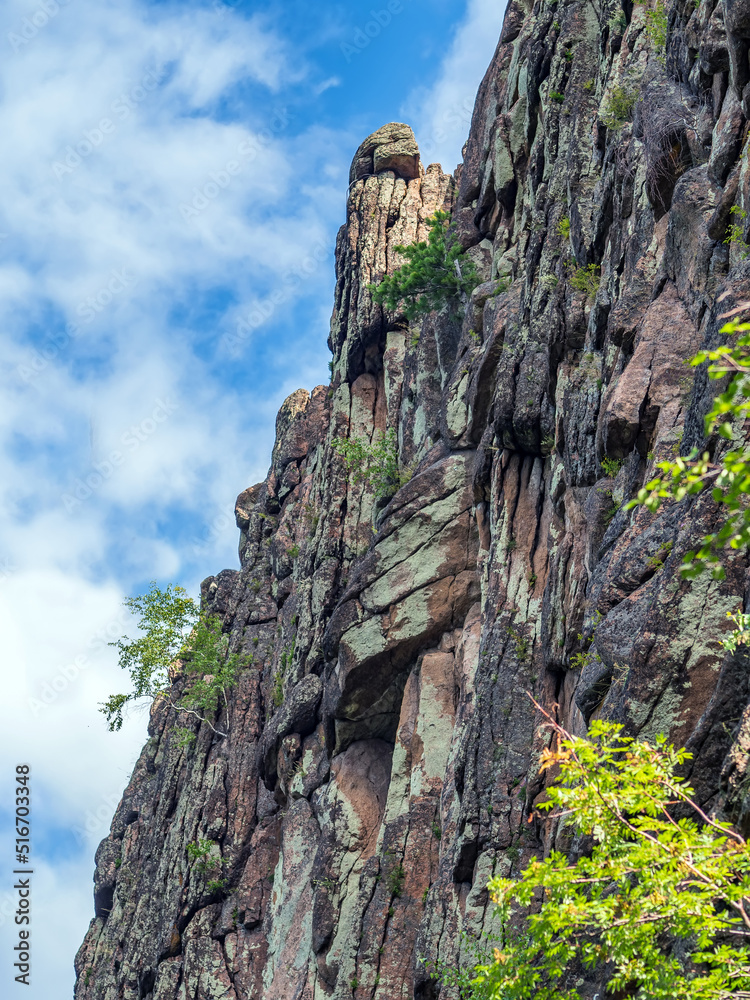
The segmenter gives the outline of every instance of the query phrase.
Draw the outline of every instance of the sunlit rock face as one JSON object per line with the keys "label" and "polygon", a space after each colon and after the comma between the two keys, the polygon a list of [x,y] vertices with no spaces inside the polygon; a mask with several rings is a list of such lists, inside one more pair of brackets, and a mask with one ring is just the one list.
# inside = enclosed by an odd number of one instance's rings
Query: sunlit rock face
{"label": "sunlit rock face", "polygon": [[[361,143],[352,166],[346,220],[337,241],[331,385],[294,393],[281,408],[269,477],[237,498],[241,568],[206,579],[202,596],[247,664],[220,720],[224,738],[194,719],[195,744],[180,746],[175,715],[164,700],[153,705],[149,738],[96,860],[96,915],[77,958],[76,1000],[204,1000],[453,997],[429,977],[429,963],[468,961],[462,931],[474,935],[492,923],[486,881],[552,846],[571,847],[533,808],[547,781],[537,764],[551,737],[528,694],[577,734],[597,715],[622,721],[632,735],[665,733],[694,752],[690,775],[700,800],[747,824],[748,672],[741,655],[727,656],[717,642],[746,591],[747,558],[733,554],[724,581],[681,581],[679,560],[720,517],[710,496],[663,509],[657,516],[623,507],[661,460],[700,444],[713,386],[683,363],[700,346],[717,342],[723,315],[750,296],[750,265],[740,245],[724,243],[733,205],[750,208],[748,159],[741,155],[749,110],[747,3],[671,7],[666,53],[657,52],[641,7],[599,23],[593,3],[510,4],[498,48],[479,92],[463,164],[453,178],[422,162],[410,127],[388,124]],[[440,209],[447,210],[481,277],[462,316],[435,313],[412,325],[373,302],[368,285],[401,265],[395,246],[426,238],[428,218]],[[348,435],[370,443],[392,428],[409,479],[387,503],[348,472],[335,440]],[[218,888],[190,862],[188,843],[214,840],[224,860]],[[583,289],[579,274],[592,264],[593,284]]]}

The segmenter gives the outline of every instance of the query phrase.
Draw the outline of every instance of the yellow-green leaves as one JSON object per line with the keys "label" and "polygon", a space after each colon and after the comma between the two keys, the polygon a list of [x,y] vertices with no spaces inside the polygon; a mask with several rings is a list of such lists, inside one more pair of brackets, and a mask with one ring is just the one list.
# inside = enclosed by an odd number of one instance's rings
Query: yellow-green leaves
{"label": "yellow-green leaves", "polygon": [[227,637],[223,636],[220,618],[200,612],[197,604],[181,586],[169,585],[163,591],[153,581],[146,594],[124,600],[125,607],[139,616],[137,624],[141,634],[135,641],[126,637],[109,644],[119,649],[119,665],[130,673],[131,689],[127,694],[112,695],[99,709],[106,717],[110,731],[119,731],[123,722],[123,711],[129,703],[145,698],[152,699],[161,694],[166,694],[170,681],[170,669],[180,660],[192,680],[180,703],[172,706],[178,711],[190,714],[206,721],[201,713],[217,711],[220,694],[227,705],[226,692],[234,685],[239,669],[238,655],[227,656]]}
{"label": "yellow-green leaves", "polygon": [[600,119],[605,126],[612,131],[619,131],[631,117],[634,106],[638,98],[637,88],[629,86],[615,85],[610,94],[606,105],[600,113]]}
{"label": "yellow-green leaves", "polygon": [[739,248],[740,257],[745,260],[750,254],[750,247],[744,237],[744,221],[747,216],[747,212],[737,205],[733,205],[730,210],[731,214],[739,218],[741,222],[731,222],[729,226],[727,235],[723,242],[731,246],[735,246]]}
{"label": "yellow-green leaves", "polygon": [[386,500],[393,496],[411,477],[410,470],[401,468],[399,464],[397,435],[395,429],[391,428],[384,432],[376,432],[371,443],[358,437],[333,439],[332,444],[334,450],[342,456],[347,469],[351,473],[354,484],[365,483],[377,500]]}
{"label": "yellow-green leaves", "polygon": [[651,6],[644,0],[637,0],[640,6],[647,7],[646,14],[646,31],[648,36],[653,44],[660,62],[664,63],[668,28],[668,10],[663,0],[658,0]]}
{"label": "yellow-green leaves", "polygon": [[727,617],[733,621],[737,628],[721,641],[722,646],[729,651],[733,652],[740,646],[750,643],[750,615],[743,613],[741,606],[736,613],[727,612]]}
{"label": "yellow-green leaves", "polygon": [[643,505],[654,513],[665,499],[680,501],[686,496],[698,494],[710,486],[713,499],[725,507],[727,514],[716,532],[706,535],[696,551],[685,553],[681,575],[691,580],[707,569],[715,579],[723,579],[725,573],[720,560],[721,552],[726,548],[738,549],[750,546],[750,511],[747,500],[750,489],[750,449],[744,439],[744,423],[750,413],[750,324],[729,322],[719,332],[738,336],[735,341],[712,350],[698,352],[691,360],[693,367],[709,362],[708,377],[713,380],[731,377],[726,389],[715,397],[712,407],[705,419],[706,434],[717,432],[724,440],[735,441],[740,435],[741,441],[717,461],[712,461],[708,452],[699,453],[696,448],[687,456],[656,463],[661,474],[645,484],[628,506]]}
{"label": "yellow-green leaves", "polygon": [[571,287],[586,294],[587,298],[591,299],[595,297],[599,287],[601,275],[599,266],[594,264],[590,264],[585,267],[579,267],[573,262],[569,262],[567,266],[569,274],[569,280]]}
{"label": "yellow-green leaves", "polygon": [[691,755],[668,745],[662,736],[652,744],[624,736],[620,725],[596,720],[587,739],[572,736],[556,726],[559,748],[543,752],[542,770],[554,766],[558,775],[540,808],[565,818],[580,836],[593,838],[592,850],[573,864],[564,854],[554,851],[544,858],[532,860],[517,879],[496,877],[489,884],[502,930],[491,960],[475,967],[474,995],[502,1000],[579,1000],[577,967],[595,970],[610,991],[655,1000],[712,1000],[739,995],[750,988],[750,969],[744,944],[750,936],[750,852],[745,840],[728,825],[708,817],[693,799],[693,788],[676,773]]}
{"label": "yellow-green leaves", "polygon": [[198,610],[195,602],[181,586],[169,585],[163,592],[153,581],[146,594],[127,599],[123,602],[125,607],[138,616],[137,627],[142,634],[134,641],[124,637],[109,644],[119,649],[119,666],[130,674],[132,688],[129,694],[112,695],[100,709],[107,718],[109,731],[116,731],[121,728],[123,720],[122,712],[127,703],[144,697],[153,698],[168,687],[170,666],[177,658],[180,650],[198,618]]}

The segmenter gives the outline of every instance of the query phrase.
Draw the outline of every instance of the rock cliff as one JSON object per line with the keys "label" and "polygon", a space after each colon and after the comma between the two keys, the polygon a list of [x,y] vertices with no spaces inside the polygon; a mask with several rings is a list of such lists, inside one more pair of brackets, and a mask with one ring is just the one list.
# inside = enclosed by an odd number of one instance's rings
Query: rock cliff
{"label": "rock cliff", "polygon": [[[95,917],[77,957],[76,1000],[318,1000],[446,997],[420,960],[470,961],[466,940],[491,924],[486,884],[492,873],[506,873],[555,841],[556,829],[533,810],[544,785],[537,759],[549,739],[527,691],[572,730],[581,734],[594,714],[621,720],[634,735],[663,732],[695,753],[691,775],[701,801],[748,825],[749,684],[746,660],[720,648],[727,612],[747,603],[747,556],[733,553],[724,582],[680,579],[679,560],[719,516],[710,495],[664,507],[658,515],[623,508],[660,460],[700,444],[713,388],[684,362],[699,346],[718,342],[721,317],[750,296],[747,224],[731,207],[750,208],[747,120],[750,116],[750,6],[746,0],[679,0],[654,7],[589,0],[510,3],[496,54],[480,88],[462,166],[450,177],[434,164],[424,169],[410,128],[391,123],[364,141],[352,164],[346,222],[337,238],[331,385],[294,393],[281,407],[269,476],[237,498],[241,567],[206,579],[201,593],[247,664],[220,723],[226,739],[193,720],[195,743],[182,746],[174,712],[163,699],[152,707],[149,738],[96,858]],[[367,285],[401,264],[394,246],[426,237],[426,218],[445,208],[482,276],[462,320],[435,313],[410,326],[373,302]],[[370,441],[389,428],[397,434],[399,462],[412,476],[387,503],[348,473],[334,440],[348,436]],[[221,879],[206,879],[186,849],[201,839],[215,842]],[[727,244],[732,221],[745,229]]]}

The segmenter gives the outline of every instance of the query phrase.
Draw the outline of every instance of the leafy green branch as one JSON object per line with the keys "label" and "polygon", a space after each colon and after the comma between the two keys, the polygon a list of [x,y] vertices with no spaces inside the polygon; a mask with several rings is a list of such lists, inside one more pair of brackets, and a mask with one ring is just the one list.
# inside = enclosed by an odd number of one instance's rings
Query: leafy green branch
{"label": "leafy green branch", "polygon": [[638,98],[638,91],[632,86],[614,85],[605,105],[600,112],[600,120],[610,131],[617,132],[631,119],[633,110]]}
{"label": "leafy green branch", "polygon": [[334,450],[343,457],[346,468],[351,475],[354,484],[365,483],[373,492],[376,500],[390,499],[411,477],[410,471],[399,466],[398,442],[395,430],[391,428],[384,433],[376,431],[372,444],[361,438],[335,438],[332,443]]}
{"label": "leafy green branch", "polygon": [[645,30],[656,51],[657,57],[663,65],[665,58],[668,27],[668,11],[664,0],[656,0],[653,6],[649,6],[650,0],[636,0],[637,5],[647,8],[645,12]]}
{"label": "leafy green branch", "polygon": [[750,246],[746,241],[744,237],[744,227],[743,223],[747,216],[747,212],[737,205],[733,205],[730,210],[730,214],[735,215],[742,221],[739,223],[735,221],[729,225],[727,235],[723,242],[728,245],[738,247],[740,258],[745,260],[750,254]]}
{"label": "leafy green branch", "polygon": [[186,848],[188,859],[192,866],[192,871],[201,877],[212,876],[206,883],[205,888],[211,894],[224,890],[228,884],[228,880],[222,876],[224,866],[228,864],[227,860],[221,857],[219,845],[213,840],[200,838],[196,841],[188,843]]}
{"label": "leafy green branch", "polygon": [[396,250],[407,262],[392,274],[384,276],[379,283],[369,285],[373,300],[392,312],[401,308],[409,322],[424,314],[448,306],[454,313],[460,305],[465,305],[471,291],[480,281],[474,264],[458,241],[450,225],[450,213],[439,211],[427,220],[428,239],[405,246],[397,245]]}
{"label": "leafy green branch", "polygon": [[387,882],[391,895],[397,898],[401,896],[403,892],[404,882],[406,874],[402,862],[398,860],[392,851],[386,851],[384,859],[388,863],[387,878]]}
{"label": "leafy green branch", "polygon": [[[236,684],[240,669],[240,655],[227,656],[228,639],[222,633],[221,620],[216,616],[201,612],[195,602],[181,586],[169,585],[162,591],[153,581],[147,594],[126,599],[124,605],[138,616],[138,629],[142,633],[135,641],[126,636],[109,644],[119,649],[119,666],[130,674],[131,689],[128,693],[111,695],[99,710],[107,717],[109,731],[119,731],[123,722],[123,712],[130,703],[146,698],[165,697],[177,712],[193,716],[205,723],[218,735],[226,736],[210,722],[206,715],[216,713],[221,701],[229,713],[228,691]],[[178,662],[182,664],[189,679],[189,686],[179,702],[175,703],[169,694],[170,672]],[[180,738],[185,745],[185,730],[180,730]]]}
{"label": "leafy green branch", "polygon": [[746,499],[750,489],[750,449],[745,441],[745,423],[750,412],[750,323],[728,322],[719,332],[737,336],[736,342],[723,345],[714,350],[698,352],[689,362],[694,366],[709,362],[708,375],[713,381],[731,376],[725,391],[715,397],[712,408],[705,418],[706,435],[716,431],[722,439],[735,441],[735,433],[742,435],[742,443],[732,448],[717,461],[713,461],[708,451],[701,453],[695,447],[688,456],[656,463],[662,473],[645,484],[628,506],[642,505],[652,512],[657,511],[665,499],[678,501],[711,487],[713,499],[724,507],[728,513],[719,529],[704,536],[698,549],[685,554],[681,571],[684,578],[692,579],[709,569],[714,579],[722,579],[726,575],[719,556],[728,547],[734,550],[750,546],[750,508]]}
{"label": "leafy green branch", "polygon": [[573,864],[560,851],[530,862],[517,878],[494,877],[489,884],[501,930],[490,958],[476,965],[466,996],[510,1000],[580,1000],[579,990],[570,984],[579,966],[605,977],[607,993],[661,1000],[713,1000],[747,996],[750,984],[747,944],[750,937],[750,847],[739,833],[706,813],[695,800],[693,788],[677,773],[692,755],[669,745],[661,735],[652,743],[623,736],[622,725],[596,720],[587,738],[574,737],[547,716],[556,737],[556,748],[542,752],[541,769],[556,768],[557,775],[539,809],[550,812],[581,836],[593,837],[593,848]]}
{"label": "leafy green branch", "polygon": [[594,298],[598,290],[601,278],[600,267],[594,264],[590,264],[585,267],[579,267],[573,261],[568,266],[569,280],[571,287],[586,294],[587,298]]}
{"label": "leafy green branch", "polygon": [[737,627],[724,638],[721,642],[722,646],[730,652],[736,651],[739,647],[750,643],[750,615],[743,613],[741,606],[736,613],[731,612],[727,612],[727,617],[731,619]]}

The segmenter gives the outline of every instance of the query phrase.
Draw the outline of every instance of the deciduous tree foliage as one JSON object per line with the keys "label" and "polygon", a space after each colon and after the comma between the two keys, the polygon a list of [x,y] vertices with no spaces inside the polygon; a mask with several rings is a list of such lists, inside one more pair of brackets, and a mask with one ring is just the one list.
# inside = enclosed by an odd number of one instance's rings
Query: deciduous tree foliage
{"label": "deciduous tree foliage", "polygon": [[145,698],[166,697],[170,682],[170,669],[180,660],[192,681],[179,704],[171,703],[177,711],[196,716],[214,728],[204,714],[217,712],[220,696],[228,710],[227,691],[235,684],[240,667],[238,655],[227,656],[227,639],[223,634],[219,617],[201,613],[196,603],[181,586],[169,585],[162,591],[153,581],[147,594],[126,599],[124,605],[138,616],[138,629],[142,634],[134,641],[125,636],[110,644],[119,650],[119,665],[130,673],[131,689],[127,694],[112,695],[99,709],[106,717],[110,731],[119,731],[123,722],[123,711],[130,703]]}
{"label": "deciduous tree foliage", "polygon": [[619,724],[595,720],[588,739],[574,737],[554,724],[559,746],[543,753],[542,768],[554,768],[558,774],[539,810],[554,811],[562,823],[593,839],[592,851],[573,863],[559,851],[531,861],[518,878],[496,877],[489,884],[501,930],[489,961],[476,967],[468,991],[472,996],[502,1000],[579,1000],[580,970],[597,971],[611,995],[655,1000],[703,1000],[750,996],[750,969],[746,947],[750,939],[750,848],[732,827],[707,815],[694,800],[692,787],[676,773],[692,755],[658,737],[654,743],[625,737]]}
{"label": "deciduous tree foliage", "polygon": [[335,438],[332,443],[335,450],[342,456],[355,484],[364,482],[372,490],[376,500],[386,500],[393,496],[403,484],[409,481],[411,475],[410,470],[400,468],[398,454],[398,442],[395,429],[391,428],[384,432],[376,432],[372,444],[360,438]]}
{"label": "deciduous tree foliage", "polygon": [[716,380],[731,376],[726,389],[715,398],[712,408],[705,420],[706,435],[715,432],[734,445],[717,460],[713,460],[708,450],[701,454],[696,447],[688,456],[656,463],[662,473],[644,485],[630,505],[642,504],[652,511],[656,511],[665,499],[680,500],[710,487],[714,499],[728,511],[718,530],[705,536],[698,550],[686,553],[681,574],[686,578],[694,578],[707,569],[715,579],[724,579],[725,572],[720,560],[721,553],[727,547],[738,549],[750,546],[750,507],[746,499],[750,491],[750,452],[746,441],[745,424],[750,410],[750,322],[729,322],[719,331],[738,338],[714,350],[698,352],[689,362],[694,366],[709,362],[708,373],[710,379]]}

